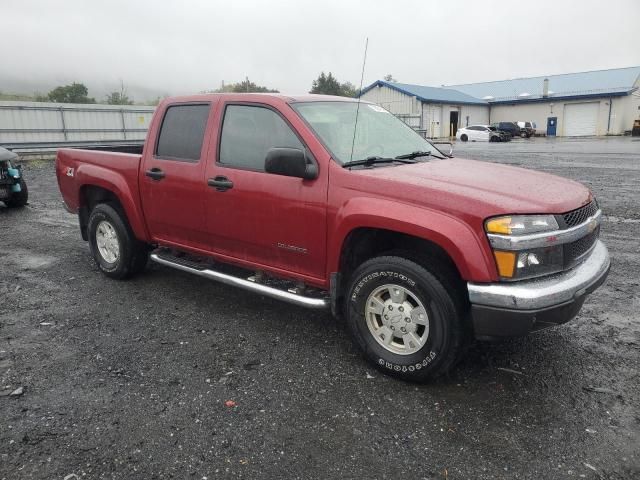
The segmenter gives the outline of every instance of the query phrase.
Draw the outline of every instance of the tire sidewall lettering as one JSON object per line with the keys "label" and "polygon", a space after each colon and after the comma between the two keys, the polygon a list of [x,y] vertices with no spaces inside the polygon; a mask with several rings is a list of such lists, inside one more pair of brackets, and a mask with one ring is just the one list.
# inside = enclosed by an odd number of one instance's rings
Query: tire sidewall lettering
{"label": "tire sidewall lettering", "polygon": [[408,365],[401,365],[390,362],[382,358],[379,358],[377,363],[382,367],[393,371],[406,373],[407,372],[413,372],[429,366],[438,356],[436,352],[432,350],[422,361],[414,364]]}
{"label": "tire sidewall lettering", "polygon": [[399,280],[407,283],[410,287],[415,287],[416,283],[414,280],[403,274],[398,272],[390,271],[380,271],[376,272],[373,272],[362,278],[354,288],[351,297],[351,302],[356,302],[358,295],[363,288],[371,281],[380,278],[384,278],[390,280]]}

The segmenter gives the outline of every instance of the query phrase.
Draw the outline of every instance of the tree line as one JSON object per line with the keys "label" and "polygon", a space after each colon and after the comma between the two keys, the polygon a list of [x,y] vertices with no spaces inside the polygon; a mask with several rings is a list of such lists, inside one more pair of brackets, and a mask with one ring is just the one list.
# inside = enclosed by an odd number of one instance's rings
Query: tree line
{"label": "tree line", "polygon": [[[68,85],[58,86],[45,95],[37,94],[33,97],[21,96],[14,96],[19,100],[26,99],[43,102],[86,104],[92,104],[97,103],[95,97],[89,97],[88,88],[82,83],[74,82]],[[326,75],[324,71],[312,82],[309,93],[314,94],[332,95],[348,97],[358,97],[359,89],[349,81],[341,82],[330,72]],[[258,85],[246,78],[243,82],[224,84],[218,89],[205,91],[202,93],[221,93],[226,92],[245,93],[279,93],[280,90]],[[102,103],[113,105],[133,105],[135,100],[128,95],[124,82],[120,81],[120,88],[106,95]],[[158,97],[153,102],[143,102],[146,104],[157,105],[162,98]],[[397,82],[390,74],[384,77],[385,81]],[[0,99],[12,99],[10,95],[4,95],[0,94]]]}

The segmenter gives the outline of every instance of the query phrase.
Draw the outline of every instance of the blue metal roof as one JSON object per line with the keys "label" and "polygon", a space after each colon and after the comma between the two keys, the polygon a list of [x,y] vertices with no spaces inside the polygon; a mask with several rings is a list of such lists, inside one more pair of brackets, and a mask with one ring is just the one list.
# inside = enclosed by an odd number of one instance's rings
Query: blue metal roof
{"label": "blue metal roof", "polygon": [[462,93],[494,103],[517,100],[528,101],[541,101],[542,97],[544,79],[549,79],[549,98],[585,97],[625,95],[632,91],[640,76],[640,66],[633,67],[554,75],[459,85],[451,85],[444,87],[458,93]]}
{"label": "blue metal roof", "polygon": [[366,87],[362,90],[361,95],[378,86],[385,86],[409,95],[417,97],[419,100],[431,103],[475,104],[487,104],[486,101],[454,89],[450,88],[444,88],[407,84],[379,80]]}

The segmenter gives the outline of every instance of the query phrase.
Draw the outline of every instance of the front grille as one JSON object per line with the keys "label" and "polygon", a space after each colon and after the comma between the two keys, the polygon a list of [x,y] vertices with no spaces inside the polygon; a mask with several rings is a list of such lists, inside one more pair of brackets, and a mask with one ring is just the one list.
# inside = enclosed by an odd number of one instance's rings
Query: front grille
{"label": "front grille", "polygon": [[592,216],[597,212],[598,208],[597,202],[594,200],[588,204],[581,207],[577,209],[564,214],[561,217],[564,224],[563,228],[569,228],[573,227],[582,223]]}
{"label": "front grille", "polygon": [[583,237],[571,243],[564,244],[563,248],[564,268],[567,269],[572,267],[583,259],[584,255],[591,250],[599,236],[599,225],[594,231]]}

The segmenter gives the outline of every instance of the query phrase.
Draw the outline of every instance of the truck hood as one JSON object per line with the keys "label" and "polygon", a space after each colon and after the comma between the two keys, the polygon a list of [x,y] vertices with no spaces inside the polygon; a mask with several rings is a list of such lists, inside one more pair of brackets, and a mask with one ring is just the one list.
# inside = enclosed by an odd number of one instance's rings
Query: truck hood
{"label": "truck hood", "polygon": [[527,169],[487,162],[455,158],[451,159],[435,159],[414,164],[351,171],[369,179],[361,184],[370,191],[372,187],[382,194],[410,203],[432,207],[446,211],[476,215],[484,218],[501,214],[563,213],[580,207],[590,201],[591,193],[585,186],[577,182],[553,175]]}

